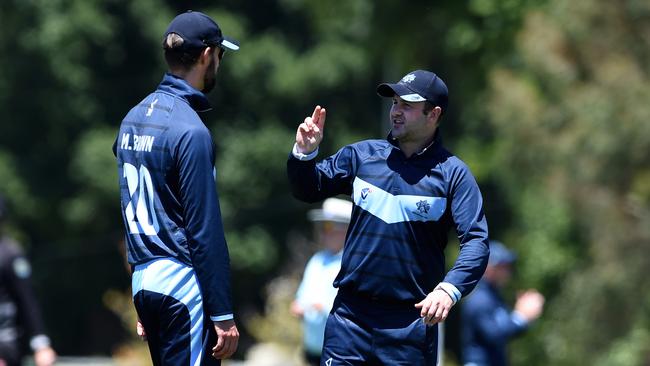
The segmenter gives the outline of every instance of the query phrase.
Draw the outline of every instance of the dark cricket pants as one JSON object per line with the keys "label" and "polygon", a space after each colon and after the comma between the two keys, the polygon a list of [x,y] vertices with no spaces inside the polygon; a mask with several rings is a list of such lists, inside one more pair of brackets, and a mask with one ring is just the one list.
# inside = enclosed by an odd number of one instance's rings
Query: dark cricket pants
{"label": "dark cricket pants", "polygon": [[418,309],[414,308],[414,304],[388,304],[373,300],[339,292],[327,321],[323,351],[321,359],[321,366],[359,365],[395,365],[432,366],[436,365],[437,351],[437,326],[426,326],[420,317]]}
{"label": "dark cricket pants", "polygon": [[209,317],[204,316],[202,299],[199,286],[192,268],[171,258],[155,259],[145,264],[136,266],[132,278],[132,290],[134,303],[139,317],[145,329],[152,359],[154,366],[219,366],[220,361],[211,356],[211,349],[216,343],[216,333]]}

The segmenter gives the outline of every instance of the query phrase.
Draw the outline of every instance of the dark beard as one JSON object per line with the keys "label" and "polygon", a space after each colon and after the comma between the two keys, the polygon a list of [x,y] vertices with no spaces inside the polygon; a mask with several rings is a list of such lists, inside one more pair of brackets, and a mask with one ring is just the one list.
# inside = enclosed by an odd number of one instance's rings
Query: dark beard
{"label": "dark beard", "polygon": [[214,55],[213,55],[204,76],[204,86],[202,90],[203,93],[206,94],[210,93],[210,91],[212,91],[216,84],[215,60],[215,59]]}

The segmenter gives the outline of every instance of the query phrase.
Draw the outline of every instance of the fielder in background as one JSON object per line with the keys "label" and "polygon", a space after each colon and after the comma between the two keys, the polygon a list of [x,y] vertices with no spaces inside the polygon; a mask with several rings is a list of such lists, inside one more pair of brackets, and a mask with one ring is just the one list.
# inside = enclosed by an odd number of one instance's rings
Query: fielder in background
{"label": "fielder in background", "polygon": [[352,205],[350,201],[334,198],[329,198],[324,201],[321,209],[310,210],[308,214],[309,218],[314,224],[314,230],[316,241],[323,249],[314,254],[307,263],[303,276],[294,300],[291,305],[291,313],[303,319],[303,344],[305,357],[310,365],[320,365],[325,326],[330,311],[337,293],[337,289],[333,287],[333,282],[341,267],[342,251],[349,222],[351,217]]}
{"label": "fielder in background", "polygon": [[[438,127],[448,107],[448,89],[440,77],[429,71],[417,70],[407,74],[397,83],[379,85],[376,90],[379,95],[393,100],[390,112],[391,130],[386,139],[366,140],[343,147],[335,154],[319,162],[314,161],[324,133],[326,110],[319,106],[298,127],[294,146],[287,163],[288,175],[294,197],[304,201],[315,202],[340,194],[351,195],[353,202],[352,216],[343,253],[341,269],[334,283],[339,290],[326,326],[321,365],[435,365],[437,360],[437,323],[444,321],[453,305],[472,290],[483,274],[489,255],[487,222],[483,210],[483,200],[477,184],[468,167],[443,147]],[[460,242],[459,256],[452,268],[446,273],[444,250],[447,244],[447,235],[451,228],[455,229]]]}
{"label": "fielder in background", "polygon": [[544,303],[544,297],[538,292],[534,290],[528,290],[520,294],[517,298],[513,312],[505,303],[501,295],[501,290],[511,279],[516,256],[501,243],[491,240],[489,262],[483,278],[479,283],[471,296],[465,299],[461,305],[462,333],[462,353],[465,366],[507,366],[507,344],[511,339],[527,330],[531,322],[540,317]]}
{"label": "fielder in background", "polygon": [[211,134],[197,113],[209,111],[211,107],[206,95],[215,87],[217,71],[222,62],[226,49],[235,50],[239,48],[236,42],[225,37],[215,21],[203,13],[189,11],[174,18],[164,34],[162,46],[169,69],[156,90],[131,109],[123,120],[113,149],[117,158],[123,220],[125,225],[128,260],[133,269],[132,280],[133,299],[139,318],[137,332],[147,340],[154,365],[219,365],[221,359],[231,356],[237,349],[239,334],[234,319],[231,298],[229,255],[223,229],[215,179],[215,149]]}
{"label": "fielder in background", "polygon": [[0,366],[20,366],[24,357],[22,340],[26,338],[33,353],[35,366],[48,366],[53,365],[56,359],[56,354],[50,344],[50,339],[45,333],[40,309],[32,289],[30,278],[31,274],[31,266],[23,254],[18,244],[4,234],[3,228],[7,215],[7,208],[2,197],[0,197]]}

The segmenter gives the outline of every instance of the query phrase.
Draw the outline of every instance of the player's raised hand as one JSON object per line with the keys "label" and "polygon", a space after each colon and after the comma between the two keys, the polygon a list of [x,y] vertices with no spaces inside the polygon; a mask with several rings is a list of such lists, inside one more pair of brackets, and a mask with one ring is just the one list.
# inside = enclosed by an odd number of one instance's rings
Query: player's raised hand
{"label": "player's raised hand", "polygon": [[326,109],[318,105],[317,105],[314,110],[311,117],[306,117],[303,122],[298,127],[296,134],[296,143],[298,152],[305,154],[309,154],[317,149],[323,138],[324,127],[326,116]]}
{"label": "player's raised hand", "polygon": [[514,308],[514,310],[522,316],[528,321],[533,321],[540,317],[541,313],[542,313],[545,300],[544,296],[535,290],[528,290],[524,292],[519,294],[516,302]]}
{"label": "player's raised hand", "polygon": [[44,347],[39,349],[34,352],[34,364],[37,366],[50,366],[54,365],[57,357],[56,352],[50,347]]}
{"label": "player's raised hand", "polygon": [[239,333],[234,320],[222,321],[214,322],[215,329],[217,334],[217,344],[212,349],[212,356],[218,359],[222,359],[230,357],[237,349],[238,345]]}
{"label": "player's raised hand", "polygon": [[436,289],[428,294],[425,299],[414,305],[421,310],[421,315],[426,325],[433,325],[437,323],[442,322],[446,319],[453,304],[453,301],[447,293],[441,290]]}

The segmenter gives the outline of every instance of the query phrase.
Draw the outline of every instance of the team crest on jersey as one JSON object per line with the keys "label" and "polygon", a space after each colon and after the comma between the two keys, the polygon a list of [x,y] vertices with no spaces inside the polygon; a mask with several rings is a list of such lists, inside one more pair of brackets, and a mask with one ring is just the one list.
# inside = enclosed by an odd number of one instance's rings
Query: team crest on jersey
{"label": "team crest on jersey", "polygon": [[414,74],[409,74],[405,76],[401,79],[401,82],[406,83],[410,83],[417,78],[416,77]]}
{"label": "team crest on jersey", "polygon": [[417,208],[417,210],[420,214],[424,214],[424,215],[428,214],[429,211],[431,207],[429,203],[425,200],[422,200],[416,203]]}
{"label": "team crest on jersey", "polygon": [[362,199],[365,200],[370,193],[372,192],[371,188],[365,187],[367,188],[363,188],[360,193]]}

